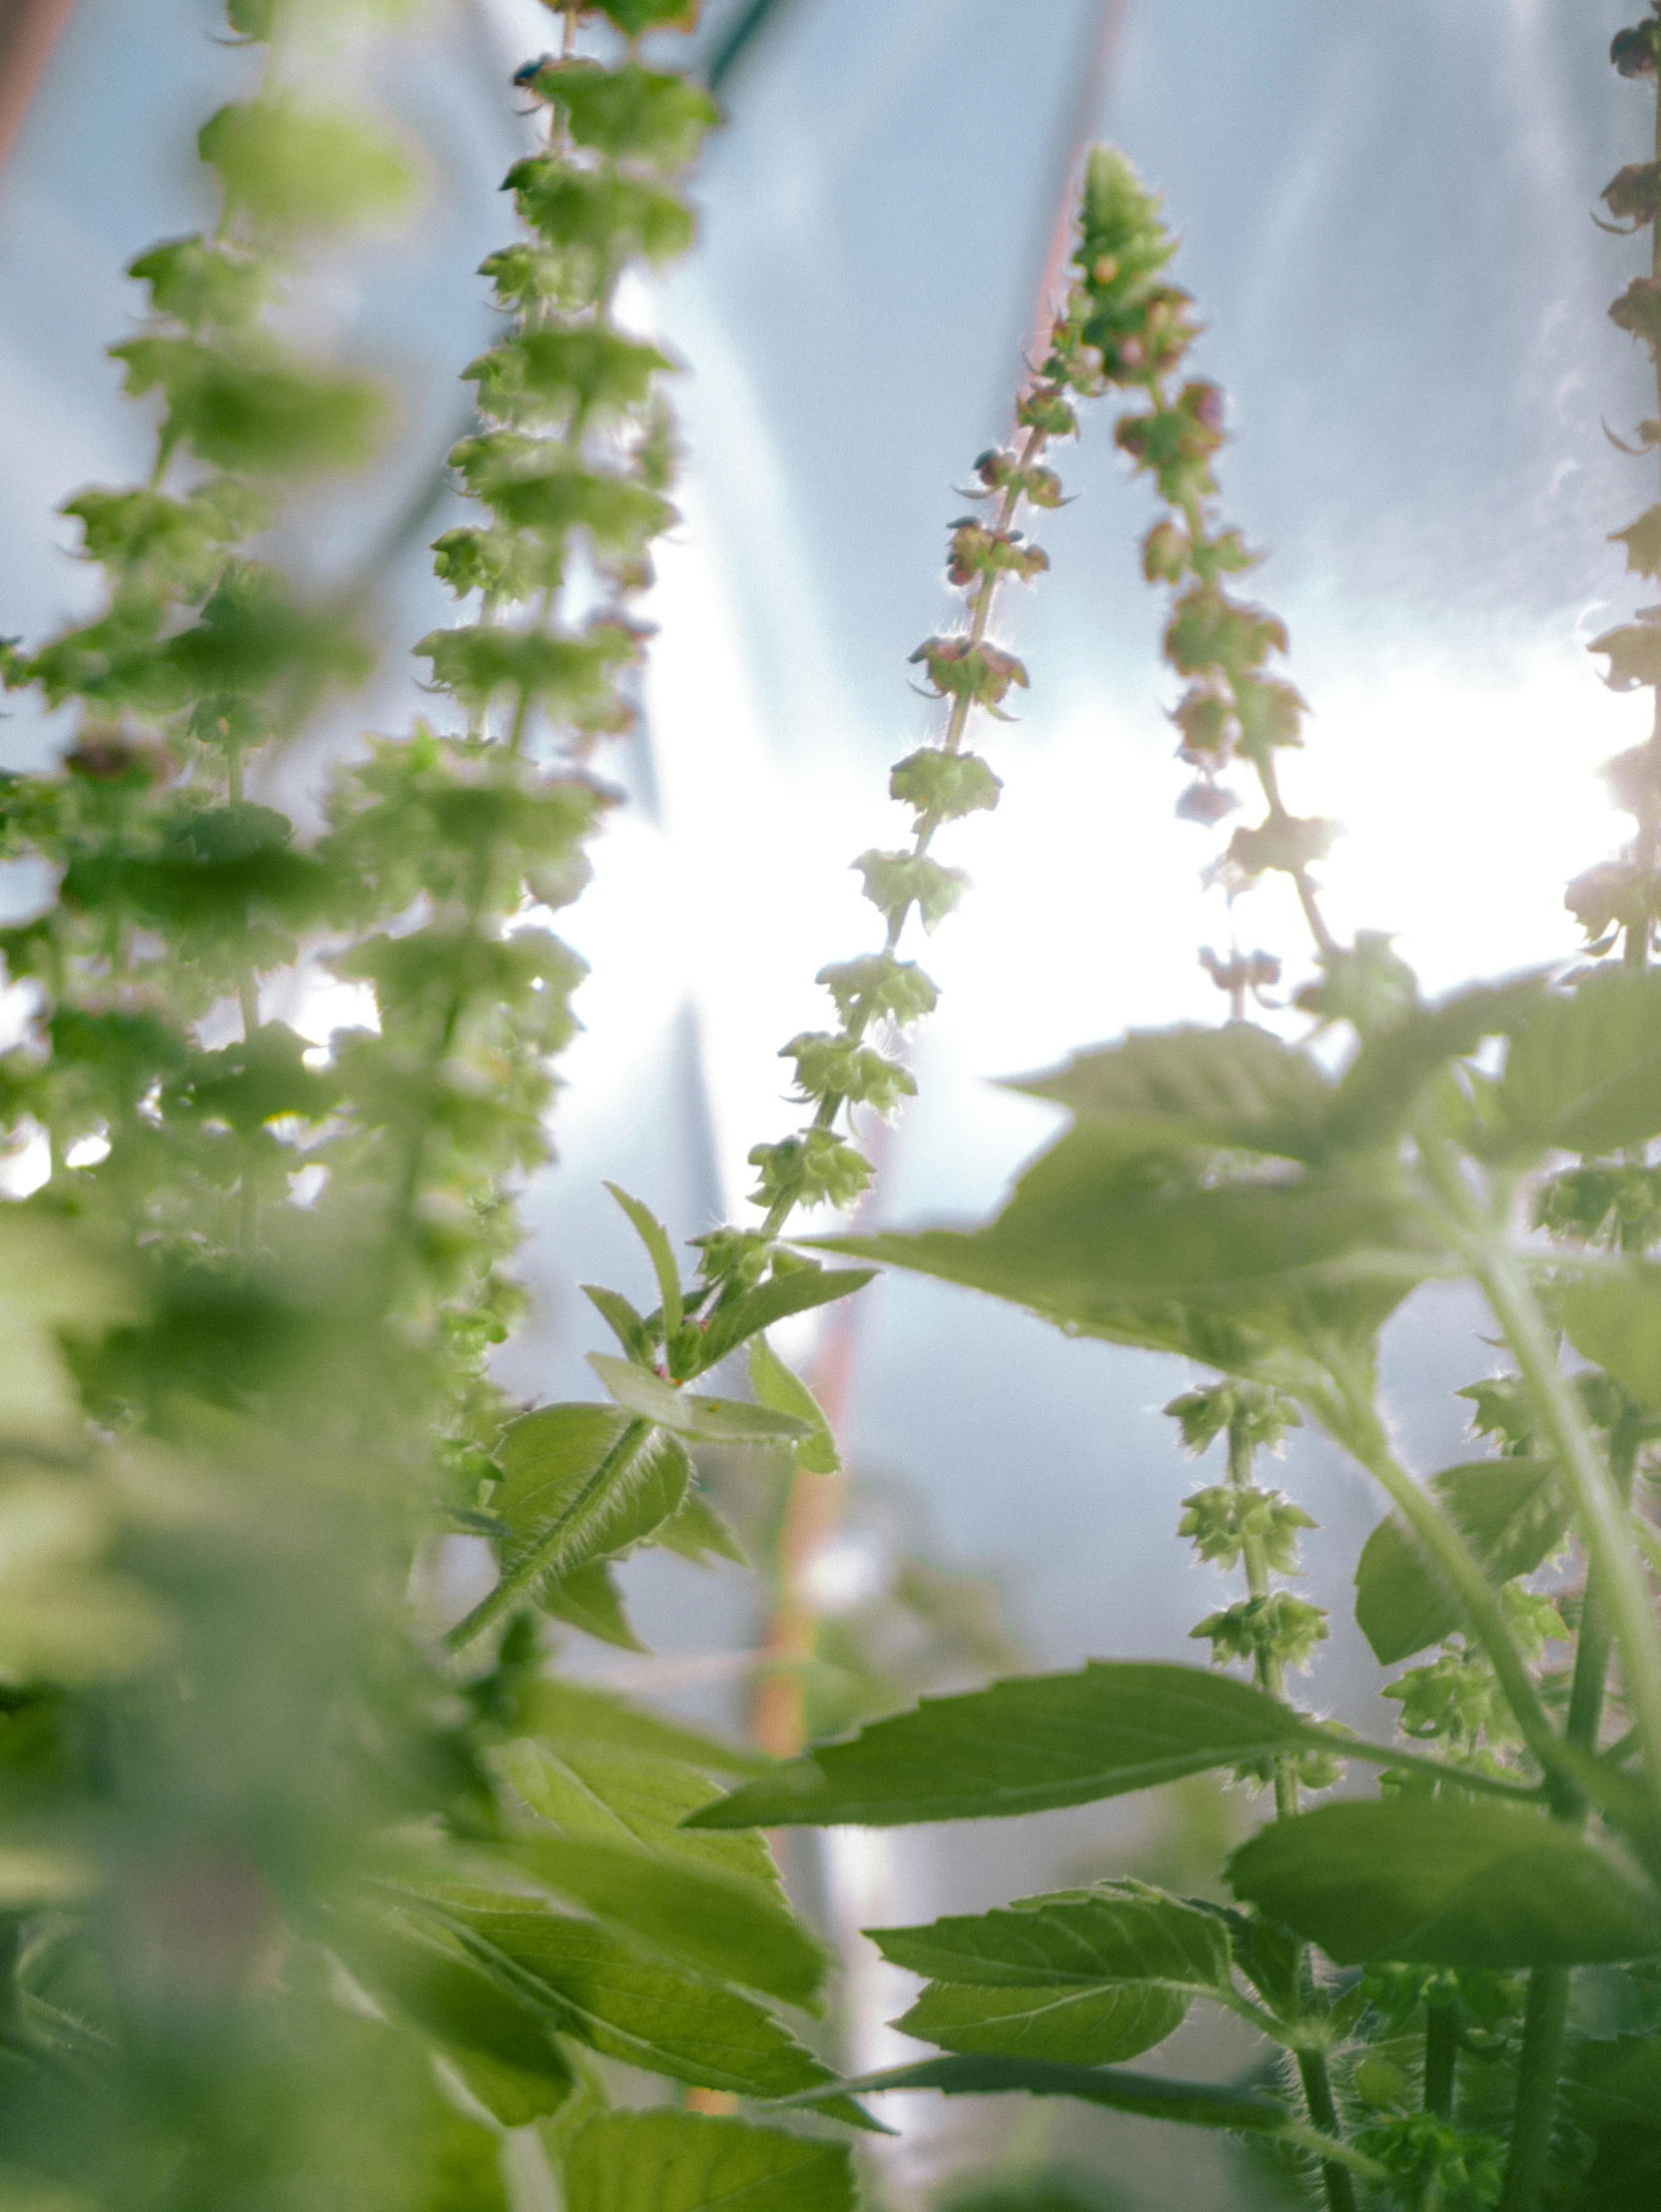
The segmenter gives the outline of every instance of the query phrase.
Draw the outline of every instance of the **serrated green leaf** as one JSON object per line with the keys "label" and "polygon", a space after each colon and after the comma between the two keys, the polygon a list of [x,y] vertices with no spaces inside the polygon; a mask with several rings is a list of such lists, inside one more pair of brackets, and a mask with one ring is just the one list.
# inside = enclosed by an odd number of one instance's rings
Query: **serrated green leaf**
{"label": "serrated green leaf", "polygon": [[689,1831],[680,1826],[686,1815],[707,1802],[708,1789],[701,1773],[677,1758],[617,1747],[614,1743],[588,1741],[549,1746],[518,1742],[499,1755],[502,1773],[530,1808],[567,1838],[636,1848],[663,1856],[717,1879],[745,1883],[782,1908],[785,1899],[775,1864],[761,1838],[753,1835],[714,1836]]}
{"label": "serrated green leaf", "polygon": [[974,1918],[948,1918],[924,1927],[869,1930],[886,1958],[930,1978],[930,1984],[897,2026],[956,2051],[988,2051],[1071,2063],[1098,2064],[1135,2055],[1163,2040],[1181,2023],[1194,1996],[1231,1990],[1229,1937],[1221,1920],[1137,1883],[1103,1883],[1095,1889],[1035,1897]]}
{"label": "serrated green leaf", "polygon": [[1661,2130],[1661,2035],[1630,2035],[1607,2039],[1587,2039],[1575,2047],[1565,2069],[1564,2088],[1575,2119],[1590,2131],[1627,2122]]}
{"label": "serrated green leaf", "polygon": [[1331,1804],[1265,1829],[1234,1854],[1227,1871],[1235,1891],[1316,1943],[1339,1965],[1386,1958],[1465,1967],[1565,1966],[1645,1956],[1661,1948],[1661,1892],[1566,1824],[1499,1806],[1407,1797],[1383,1804]]}
{"label": "serrated green leaf", "polygon": [[1487,1036],[1510,1035],[1540,1004],[1544,988],[1543,978],[1532,974],[1495,986],[1472,987],[1429,1006],[1411,1005],[1367,1028],[1355,1057],[1340,1080],[1330,1102],[1326,1131],[1331,1147],[1362,1149],[1391,1141],[1408,1126],[1419,1099],[1432,1079],[1452,1062],[1472,1055]]}
{"label": "serrated green leaf", "polygon": [[[1072,2098],[1145,2117],[1171,2120],[1179,2124],[1254,2133],[1288,2133],[1286,2108],[1258,2092],[1138,2073],[1114,2067],[1090,2067],[988,2054],[942,2057],[857,2077],[842,2084],[848,2094],[863,2095],[892,2090],[934,2089],[948,2095],[984,2095],[1011,2092]],[[814,2095],[791,2100],[798,2103],[823,2101]]]}
{"label": "serrated green leaf", "polygon": [[558,1581],[595,1558],[623,1556],[680,1510],[692,1478],[691,1463],[677,1439],[653,1428],[631,1439],[632,1421],[612,1404],[566,1403],[537,1410],[508,1424],[495,1450],[504,1477],[490,1502],[511,1533],[501,1555],[504,1574],[514,1574],[525,1560],[537,1558],[539,1574]]}
{"label": "serrated green leaf", "polygon": [[748,1361],[751,1384],[759,1401],[782,1416],[793,1418],[809,1431],[792,1446],[796,1464],[808,1472],[826,1476],[840,1471],[841,1461],[834,1434],[810,1389],[773,1353],[762,1334],[750,1338]]}
{"label": "serrated green leaf", "polygon": [[737,1346],[778,1321],[849,1295],[873,1279],[875,1269],[826,1269],[802,1266],[777,1274],[712,1312],[704,1333],[704,1359],[711,1366]]}
{"label": "serrated green leaf", "polygon": [[1075,1055],[1060,1071],[1012,1082],[1008,1088],[1064,1106],[1078,1117],[1118,1136],[1127,1151],[1198,1147],[1243,1149],[1307,1161],[1319,1158],[1323,1145],[1323,1121],[1334,1088],[1312,1061],[1251,1024],[1240,1023],[1221,1029],[1187,1025],[1164,1031],[1133,1032],[1115,1046]]}
{"label": "serrated green leaf", "polygon": [[[1559,1544],[1567,1525],[1567,1503],[1553,1462],[1538,1459],[1505,1458],[1452,1467],[1433,1477],[1428,1484],[1488,1575],[1497,1583],[1534,1571]],[[1423,1556],[1407,1527],[1391,1516],[1374,1529],[1362,1549],[1355,1573],[1356,1619],[1380,1664],[1390,1665],[1438,1642],[1464,1624],[1465,1610],[1434,1564]]]}
{"label": "serrated green leaf", "polygon": [[654,1533],[651,1542],[701,1566],[714,1557],[745,1567],[751,1562],[739,1538],[712,1502],[696,1488],[690,1486],[679,1510]]}
{"label": "serrated green leaf", "polygon": [[508,1847],[515,1864],[557,1895],[700,1971],[811,2010],[826,1970],[826,1957],[784,1905],[752,1883],[723,1879],[676,1861],[673,1854],[563,1837],[521,1839]]}
{"label": "serrated green leaf", "polygon": [[605,2114],[580,2131],[566,2151],[562,2175],[565,2212],[854,2212],[857,2192],[846,2145],[752,2126],[739,2120],[668,2111]]}
{"label": "serrated green leaf", "polygon": [[653,1344],[643,1320],[626,1298],[601,1286],[582,1284],[581,1289],[605,1320],[628,1357],[638,1364],[649,1368],[652,1363]]}
{"label": "serrated green leaf", "polygon": [[587,1361],[618,1403],[637,1418],[696,1441],[733,1444],[792,1443],[808,1433],[808,1424],[799,1419],[746,1403],[702,1395],[689,1388],[680,1390],[655,1374],[608,1355],[590,1354]]}
{"label": "serrated green leaf", "polygon": [[616,1693],[543,1675],[516,1688],[513,1732],[545,1739],[556,1747],[586,1745],[675,1762],[705,1774],[748,1774],[766,1766],[766,1759],[751,1747],[724,1744],[633,1705]]}
{"label": "serrated green leaf", "polygon": [[330,1928],[331,1945],[375,1999],[434,2041],[464,2066],[475,2094],[504,2126],[521,2126],[558,2109],[572,2089],[572,2071],[542,2012],[502,1988],[441,1931],[392,1911],[343,1917]]}
{"label": "serrated green leaf", "polygon": [[488,1900],[436,1892],[420,1900],[420,1909],[453,1934],[465,1951],[506,1989],[541,2007],[552,2025],[605,2055],[675,2079],[744,2095],[782,2096],[835,2078],[771,2014],[721,1983],[677,1966],[620,1932],[511,1897]]}
{"label": "serrated green leaf", "polygon": [[540,1591],[537,1603],[550,1616],[607,1645],[633,1653],[646,1650],[630,1625],[610,1562],[598,1559],[589,1561]]}
{"label": "serrated green leaf", "polygon": [[1508,1157],[1527,1157],[1549,1149],[1603,1154],[1641,1143],[1661,1131],[1661,973],[1601,968],[1581,982],[1575,992],[1542,999],[1529,1016],[1515,1026],[1498,1094],[1499,1121],[1488,1149]]}
{"label": "serrated green leaf", "polygon": [[1012,1679],[963,1696],[934,1700],[773,1769],[691,1818],[699,1829],[841,1824],[885,1826],[1022,1814],[1091,1802],[1293,1749],[1334,1745],[1286,1708],[1245,1683],[1194,1668],[1153,1663],[1093,1662],[1078,1673]]}
{"label": "serrated green leaf", "polygon": [[1028,1169],[1002,1212],[985,1228],[969,1233],[944,1230],[814,1239],[816,1247],[894,1264],[991,1292],[1076,1332],[1179,1353],[1291,1392],[1319,1383],[1333,1350],[1351,1361],[1415,1282],[1447,1265],[1430,1225],[1378,1175],[1308,1173],[1295,1180],[1207,1183],[1176,1162],[1128,1155],[1111,1132],[1083,1122]]}
{"label": "serrated green leaf", "polygon": [[1647,1410],[1661,1410],[1661,1266],[1630,1259],[1618,1271],[1586,1274],[1560,1292],[1559,1311],[1573,1349],[1608,1373]]}
{"label": "serrated green leaf", "polygon": [[608,1181],[604,1186],[624,1212],[647,1250],[659,1286],[665,1339],[672,1339],[681,1327],[683,1314],[678,1271],[666,1231],[646,1207],[615,1184]]}

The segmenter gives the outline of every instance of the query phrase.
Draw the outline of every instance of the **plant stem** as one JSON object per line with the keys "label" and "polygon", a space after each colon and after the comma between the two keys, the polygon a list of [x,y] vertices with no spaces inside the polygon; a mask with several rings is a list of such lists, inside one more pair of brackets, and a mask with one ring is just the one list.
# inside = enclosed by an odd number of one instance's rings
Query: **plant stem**
{"label": "plant stem", "polygon": [[[1500,2212],[1533,2212],[1538,2200],[1554,2114],[1566,2016],[1569,1974],[1563,1969],[1535,1968],[1531,1973],[1508,2164]],[[1601,1721],[1613,1627],[1603,1598],[1600,1572],[1594,1563],[1588,1570],[1570,1699],[1566,1741],[1587,1753],[1594,1751]],[[1634,1477],[1639,1439],[1636,1424],[1628,1418],[1617,1427],[1611,1443],[1611,1472],[1623,1505]],[[1554,1808],[1555,1817],[1577,1828],[1583,1825],[1587,1807],[1583,1796]]]}
{"label": "plant stem", "polygon": [[1549,2154],[1569,1989],[1569,1972],[1562,1968],[1535,1968],[1530,1976],[1523,2040],[1519,2059],[1510,2153],[1498,2212],[1534,2212],[1539,2202]]}
{"label": "plant stem", "polygon": [[[1297,2066],[1311,2125],[1324,2136],[1342,2136],[1323,2051],[1303,2048],[1297,2052]],[[1244,1491],[1251,1485],[1253,1447],[1244,1421],[1238,1416],[1229,1423],[1229,1482]],[[1299,1808],[1294,1759],[1288,1755],[1273,1762],[1273,1787],[1277,1821],[1295,1817]],[[1353,2183],[1347,2170],[1328,2161],[1322,2163],[1322,2179],[1328,2212],[1356,2212]],[[1269,1574],[1260,1538],[1243,1536],[1242,1553],[1249,1594],[1254,1600],[1268,1596]],[[1260,1645],[1255,1656],[1258,1685],[1278,1702],[1284,1699],[1284,1670],[1281,1661]],[[1309,1971],[1308,1946],[1301,1946],[1297,1974],[1300,1989]]]}
{"label": "plant stem", "polygon": [[1557,1349],[1530,1285],[1506,1247],[1490,1240],[1475,1253],[1477,1277],[1521,1371],[1570,1490],[1578,1531],[1588,1559],[1588,1587],[1607,1614],[1608,1632],[1619,1655],[1623,1685],[1642,1747],[1645,1776],[1652,1804],[1661,1812],[1661,1637],[1637,1552],[1628,1532],[1626,1505],[1602,1460],[1576,1394],[1559,1367]]}
{"label": "plant stem", "polygon": [[[1312,2126],[1323,2136],[1336,2139],[1340,2135],[1339,2122],[1323,2054],[1312,2051],[1299,2051],[1297,2055],[1297,2068]],[[1321,2170],[1323,2190],[1328,2212],[1357,2212],[1352,2178],[1345,2168],[1328,2159],[1322,2162]]]}
{"label": "plant stem", "polygon": [[504,1569],[497,1583],[442,1640],[451,1653],[465,1649],[518,1601],[546,1569],[565,1530],[604,1484],[616,1466],[636,1450],[649,1423],[631,1419],[559,1517],[543,1533],[535,1545],[510,1567]]}
{"label": "plant stem", "polygon": [[[1229,1424],[1229,1482],[1243,1492],[1251,1486],[1253,1447],[1239,1416]],[[1242,1556],[1249,1596],[1256,1601],[1269,1595],[1269,1575],[1260,1538],[1242,1533]],[[1294,1816],[1299,1808],[1293,1760],[1288,1756],[1273,1761],[1273,1785],[1277,1819]],[[1284,1671],[1282,1662],[1261,1644],[1255,1654],[1255,1670],[1259,1687],[1278,1701],[1284,1700]]]}
{"label": "plant stem", "polygon": [[1573,1789],[1572,1773],[1561,1752],[1561,1745],[1503,1615],[1496,1592],[1458,1532],[1395,1457],[1370,1397],[1351,1385],[1339,1406],[1315,1408],[1335,1440],[1352,1453],[1378,1482],[1423,1549],[1450,1582],[1462,1602],[1471,1627],[1485,1651],[1530,1752],[1559,1790]]}
{"label": "plant stem", "polygon": [[1429,2003],[1426,2012],[1423,2105],[1426,2112],[1451,2121],[1453,2112],[1458,2040],[1458,2007],[1453,1999]]}

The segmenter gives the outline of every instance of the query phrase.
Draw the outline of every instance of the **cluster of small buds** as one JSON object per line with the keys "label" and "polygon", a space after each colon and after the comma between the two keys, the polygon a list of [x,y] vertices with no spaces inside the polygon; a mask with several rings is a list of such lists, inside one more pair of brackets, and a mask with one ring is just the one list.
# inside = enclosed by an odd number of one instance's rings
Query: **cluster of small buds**
{"label": "cluster of small buds", "polygon": [[[1620,948],[1627,966],[1647,965],[1661,911],[1661,607],[1647,607],[1593,640],[1589,650],[1608,659],[1606,682],[1617,691],[1648,689],[1656,694],[1651,734],[1645,742],[1610,761],[1603,771],[1616,807],[1634,820],[1634,835],[1621,855],[1578,874],[1566,888],[1565,902],[1598,957]],[[1608,310],[1614,325],[1645,346],[1656,369],[1659,409],[1661,397],[1661,142],[1658,136],[1655,160],[1623,166],[1601,195],[1612,220],[1601,227],[1628,235],[1650,231],[1650,270],[1632,280]],[[1644,21],[1616,34],[1610,59],[1619,76],[1655,86],[1661,43],[1660,7]],[[1661,504],[1655,504],[1628,526],[1611,533],[1611,541],[1624,546],[1628,573],[1661,581]],[[1614,438],[1620,449],[1644,456],[1661,446],[1661,419],[1647,419],[1638,425],[1636,445]]]}
{"label": "cluster of small buds", "polygon": [[[1160,219],[1159,205],[1121,155],[1104,150],[1092,157],[1075,305],[1074,347],[1100,360],[1102,383],[1145,394],[1146,405],[1120,418],[1115,435],[1120,447],[1153,482],[1168,512],[1153,524],[1143,542],[1144,576],[1175,593],[1164,639],[1165,657],[1187,685],[1171,716],[1180,734],[1178,757],[1197,773],[1176,804],[1179,817],[1213,829],[1240,806],[1239,795],[1219,778],[1238,757],[1254,768],[1267,808],[1260,824],[1239,828],[1206,876],[1232,899],[1268,870],[1291,877],[1323,961],[1337,952],[1321,918],[1309,869],[1325,856],[1337,826],[1289,815],[1279,796],[1274,760],[1277,749],[1299,745],[1304,700],[1268,663],[1288,648],[1284,625],[1273,615],[1231,594],[1225,579],[1250,568],[1258,558],[1237,529],[1220,523],[1212,508],[1218,489],[1212,463],[1225,437],[1225,395],[1206,379],[1180,380],[1184,360],[1197,335],[1188,295],[1162,279],[1177,246]],[[1246,992],[1261,993],[1267,955],[1252,956],[1256,972],[1243,975],[1211,953],[1203,959],[1239,1019]]]}
{"label": "cluster of small buds", "polygon": [[[1281,1697],[1286,1669],[1304,1670],[1328,1632],[1326,1611],[1270,1585],[1270,1576],[1298,1576],[1298,1537],[1317,1523],[1279,1491],[1257,1486],[1251,1475],[1258,1451],[1276,1451],[1301,1418],[1293,1402],[1267,1386],[1236,1379],[1196,1388],[1173,1400],[1164,1410],[1178,1422],[1185,1450],[1198,1457],[1222,1436],[1228,1444],[1228,1479],[1187,1496],[1178,1532],[1191,1540],[1200,1561],[1226,1573],[1244,1567],[1248,1595],[1208,1615],[1189,1633],[1212,1646],[1214,1664],[1249,1664],[1260,1687]],[[1289,1805],[1298,1784],[1310,1790],[1328,1787],[1340,1770],[1334,1760],[1316,1752],[1290,1762],[1258,1762],[1241,1770],[1243,1780],[1272,1783]]]}
{"label": "cluster of small buds", "polygon": [[[998,594],[1006,579],[1033,582],[1049,568],[1048,554],[1019,527],[1023,509],[1053,510],[1064,502],[1063,484],[1043,457],[1051,441],[1077,434],[1077,400],[1099,396],[1109,385],[1099,322],[1131,286],[1139,286],[1137,315],[1126,327],[1114,361],[1176,358],[1189,336],[1184,296],[1112,260],[1101,233],[1099,154],[1086,180],[1073,285],[1052,327],[1049,352],[1016,408],[1018,441],[980,454],[968,497],[995,502],[989,516],[963,515],[949,525],[946,577],[967,599],[963,627],[925,639],[910,657],[946,713],[939,738],[902,759],[891,772],[890,796],[913,812],[910,846],[866,851],[853,863],[887,928],[880,952],[822,970],[817,980],[833,997],[840,1028],[797,1036],[782,1051],[797,1066],[796,1098],[815,1108],[808,1128],[749,1153],[759,1177],[753,1200],[766,1209],[763,1244],[799,1206],[852,1204],[869,1180],[871,1167],[842,1118],[857,1106],[886,1116],[914,1087],[893,1052],[893,1041],[936,1004],[935,986],[913,962],[899,959],[901,939],[913,914],[929,933],[955,909],[969,885],[966,874],[934,857],[933,842],[943,826],[997,806],[1003,784],[988,762],[964,743],[974,713],[1008,722],[1010,694],[1030,687],[1025,664],[989,635]],[[704,1241],[703,1273],[714,1288],[739,1264],[740,1247],[714,1237]],[[885,1032],[886,1053],[866,1042],[873,1032]]]}

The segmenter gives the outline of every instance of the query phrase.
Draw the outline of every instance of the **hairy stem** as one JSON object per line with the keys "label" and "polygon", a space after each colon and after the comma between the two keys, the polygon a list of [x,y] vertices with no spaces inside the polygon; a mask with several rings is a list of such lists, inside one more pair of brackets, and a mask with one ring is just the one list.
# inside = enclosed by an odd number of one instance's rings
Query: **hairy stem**
{"label": "hairy stem", "polygon": [[1601,1458],[1580,1402],[1558,1363],[1557,1349],[1530,1284],[1509,1251],[1495,1240],[1476,1253],[1476,1276],[1512,1351],[1563,1473],[1574,1505],[1577,1529],[1588,1558],[1589,1584],[1607,1618],[1609,1634],[1619,1657],[1624,1689],[1638,1733],[1651,1803],[1661,1812],[1661,1625],[1657,1624],[1639,1557],[1629,1534],[1624,1501]]}
{"label": "hairy stem", "polygon": [[503,1571],[497,1583],[443,1639],[446,1649],[455,1653],[465,1649],[518,1602],[545,1573],[567,1531],[609,1479],[615,1468],[636,1450],[649,1424],[642,1420],[629,1421],[572,1500],[523,1557]]}
{"label": "hairy stem", "polygon": [[1530,1976],[1523,2040],[1519,2060],[1510,2153],[1498,2212],[1534,2212],[1539,2203],[1549,2154],[1569,1992],[1569,1973],[1563,1968],[1535,1968]]}
{"label": "hairy stem", "polygon": [[[1297,2055],[1297,2068],[1312,2126],[1323,2137],[1335,2139],[1340,2137],[1339,2123],[1324,2056],[1316,2051],[1300,2051]],[[1357,2212],[1352,2178],[1345,2167],[1326,2157],[1321,2164],[1322,2188],[1328,2212]]]}
{"label": "hairy stem", "polygon": [[1421,1546],[1451,1584],[1463,1605],[1470,1625],[1487,1656],[1530,1752],[1560,1790],[1574,1789],[1572,1769],[1507,1624],[1495,1590],[1458,1532],[1395,1456],[1368,1392],[1351,1386],[1338,1406],[1316,1408],[1333,1438],[1353,1454],[1380,1485]]}

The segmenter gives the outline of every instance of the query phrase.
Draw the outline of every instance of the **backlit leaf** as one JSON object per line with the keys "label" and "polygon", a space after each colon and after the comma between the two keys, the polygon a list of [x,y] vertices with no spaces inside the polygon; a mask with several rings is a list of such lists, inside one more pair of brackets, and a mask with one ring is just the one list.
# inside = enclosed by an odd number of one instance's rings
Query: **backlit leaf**
{"label": "backlit leaf", "polygon": [[1562,1290],[1559,1307],[1563,1325],[1575,1350],[1611,1375],[1647,1410],[1661,1410],[1661,1267],[1631,1259],[1617,1272],[1588,1273]]}
{"label": "backlit leaf", "polygon": [[[1553,1462],[1544,1459],[1503,1458],[1446,1469],[1427,1484],[1495,1583],[1531,1572],[1559,1545],[1567,1524],[1567,1506]],[[1355,1574],[1356,1619],[1380,1664],[1391,1664],[1441,1640],[1464,1624],[1465,1610],[1434,1564],[1422,1555],[1409,1530],[1392,1516],[1375,1527],[1362,1549]]]}
{"label": "backlit leaf", "polygon": [[842,2144],[752,2126],[739,2120],[672,2111],[610,2113],[588,2123],[566,2151],[562,2175],[565,2212],[854,2212],[856,2193],[848,2148]]}
{"label": "backlit leaf", "polygon": [[924,1927],[870,1931],[887,1958],[932,1979],[916,2004],[896,2025],[957,2051],[989,2051],[1082,2064],[1098,2064],[1135,2055],[1167,2037],[1182,2021],[1194,1996],[1230,1989],[1230,1940],[1221,1919],[1136,1883],[1105,1883],[1096,1888],[1031,1898],[975,1918],[948,1918]]}
{"label": "backlit leaf", "polygon": [[421,1908],[455,1936],[462,1948],[504,1987],[541,2007],[551,2025],[615,2059],[702,2086],[755,2096],[783,2096],[834,2078],[771,2014],[721,1983],[676,1965],[620,1932],[513,1897],[486,1899],[449,1894],[423,1899]]}
{"label": "backlit leaf", "polygon": [[1389,1959],[1466,1967],[1564,1966],[1645,1956],[1661,1948],[1661,1892],[1565,1824],[1504,1807],[1408,1798],[1379,1804],[1335,1803],[1266,1828],[1234,1854],[1227,1871],[1237,1893],[1317,1943],[1339,1965]]}
{"label": "backlit leaf", "polygon": [[1307,1160],[1320,1156],[1322,1119],[1333,1088],[1314,1063],[1255,1026],[1240,1022],[1221,1029],[1190,1025],[1163,1031],[1133,1032],[1117,1045],[1075,1055],[1061,1071],[1013,1082],[1009,1088],[1058,1104],[1121,1139],[1125,1149],[1238,1148]]}
{"label": "backlit leaf", "polygon": [[1316,1742],[1329,1751],[1333,1742],[1254,1687],[1198,1669],[1157,1663],[1094,1662],[1078,1673],[1017,1678],[968,1695],[924,1701],[912,1711],[874,1724],[846,1742],[824,1745],[763,1775],[693,1816],[691,1826],[724,1828],[847,1824],[883,1826],[1014,1815],[1091,1802]]}
{"label": "backlit leaf", "polygon": [[703,1395],[690,1388],[679,1389],[656,1375],[610,1355],[590,1354],[587,1361],[618,1403],[638,1418],[697,1441],[734,1444],[794,1442],[810,1433],[807,1422],[746,1403]]}
{"label": "backlit leaf", "polygon": [[1492,1146],[1508,1155],[1527,1156],[1547,1149],[1603,1153],[1642,1143],[1661,1131],[1661,974],[1606,968],[1589,975],[1572,994],[1548,996],[1514,1029],[1498,1097],[1501,1118]]}

